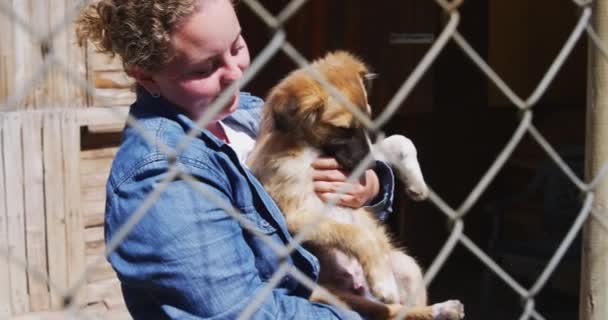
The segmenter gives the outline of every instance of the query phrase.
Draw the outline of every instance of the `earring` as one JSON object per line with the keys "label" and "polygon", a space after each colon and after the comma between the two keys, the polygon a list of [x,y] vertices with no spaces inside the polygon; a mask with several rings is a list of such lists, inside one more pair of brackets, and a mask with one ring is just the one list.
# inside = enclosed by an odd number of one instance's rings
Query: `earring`
{"label": "earring", "polygon": [[151,94],[153,98],[159,98],[160,97],[160,93],[153,93]]}

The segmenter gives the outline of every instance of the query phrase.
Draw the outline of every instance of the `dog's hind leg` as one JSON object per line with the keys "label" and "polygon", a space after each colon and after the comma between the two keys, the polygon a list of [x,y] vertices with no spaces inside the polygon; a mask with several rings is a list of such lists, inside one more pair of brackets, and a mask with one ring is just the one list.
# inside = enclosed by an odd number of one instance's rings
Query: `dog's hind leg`
{"label": "dog's hind leg", "polygon": [[[459,320],[464,318],[464,307],[458,300],[451,300],[429,306],[405,307],[399,304],[386,304],[363,296],[340,290],[332,290],[332,288],[328,288],[332,295],[340,301],[344,303],[351,309],[364,316],[369,319],[380,320],[391,320],[395,319],[412,320]],[[328,304],[332,304],[319,289],[315,289],[311,295],[310,299],[314,301]]]}
{"label": "dog's hind leg", "polygon": [[395,277],[398,284],[400,300],[400,303],[405,306],[427,306],[427,292],[421,269],[417,262],[410,256],[399,250],[393,250],[390,254],[390,260]]}
{"label": "dog's hind leg", "polygon": [[[402,319],[408,320],[459,320],[464,318],[464,307],[460,301],[456,300],[449,300],[444,302],[435,304],[430,306],[405,308],[406,316]],[[396,314],[391,314],[390,319],[401,319],[396,317]]]}
{"label": "dog's hind leg", "polygon": [[397,303],[399,299],[399,292],[386,249],[378,239],[362,226],[355,224],[338,223],[322,215],[317,215],[304,212],[293,212],[286,215],[286,222],[291,233],[298,235],[306,226],[315,225],[305,229],[304,244],[318,248],[335,248],[354,257],[361,263],[371,290],[372,294],[382,301],[388,303]]}
{"label": "dog's hind leg", "polygon": [[414,200],[419,201],[428,198],[428,187],[425,182],[422,173],[417,157],[417,152],[415,147],[411,140],[401,135],[393,135],[386,138],[373,146],[374,157],[379,160],[388,161],[397,172],[399,177],[405,185],[408,196]]}

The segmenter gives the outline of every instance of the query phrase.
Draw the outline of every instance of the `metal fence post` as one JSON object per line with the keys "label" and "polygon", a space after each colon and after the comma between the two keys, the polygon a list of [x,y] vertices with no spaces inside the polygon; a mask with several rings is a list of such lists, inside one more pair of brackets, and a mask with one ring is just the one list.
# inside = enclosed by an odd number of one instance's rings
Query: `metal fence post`
{"label": "metal fence post", "polygon": [[[590,39],[589,41],[588,52],[587,118],[586,145],[586,173],[587,181],[591,181],[599,172],[608,159],[608,61]],[[580,301],[580,320],[599,320],[608,319],[608,234],[604,226],[596,218],[590,218],[584,227],[583,240]],[[593,2],[593,12],[592,25],[600,39],[608,39],[608,0],[598,0]],[[598,218],[608,218],[608,181],[605,175],[594,189],[595,195],[593,206],[594,214],[601,216]]]}

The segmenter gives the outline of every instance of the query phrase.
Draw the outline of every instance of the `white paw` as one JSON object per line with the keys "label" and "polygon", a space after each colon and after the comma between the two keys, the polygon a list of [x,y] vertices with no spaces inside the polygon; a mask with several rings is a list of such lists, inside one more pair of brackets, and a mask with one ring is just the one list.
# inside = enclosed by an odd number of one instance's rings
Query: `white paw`
{"label": "white paw", "polygon": [[422,185],[411,185],[406,188],[406,192],[409,198],[410,198],[415,201],[421,201],[427,199],[429,192],[428,188],[425,183]]}
{"label": "white paw", "polygon": [[465,315],[464,312],[464,306],[460,301],[456,300],[449,300],[444,302],[432,305],[433,319],[436,320],[458,320],[463,319]]}
{"label": "white paw", "polygon": [[428,196],[428,188],[424,180],[419,162],[418,161],[416,148],[411,140],[401,135],[392,135],[381,142],[375,153],[380,155],[391,163],[398,174],[400,179],[404,183],[407,194],[410,198],[416,201],[425,200]]}

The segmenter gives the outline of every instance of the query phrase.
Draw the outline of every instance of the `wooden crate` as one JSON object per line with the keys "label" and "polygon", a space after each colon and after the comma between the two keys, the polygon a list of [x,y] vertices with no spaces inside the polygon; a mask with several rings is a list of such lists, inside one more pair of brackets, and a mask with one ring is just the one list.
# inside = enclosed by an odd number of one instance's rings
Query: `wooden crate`
{"label": "wooden crate", "polygon": [[[81,312],[95,318],[123,318],[128,317],[123,303],[118,280],[113,270],[103,257],[105,250],[103,239],[103,207],[105,199],[105,182],[116,147],[81,151],[81,127],[86,126],[93,128],[118,128],[123,124],[126,113],[126,107],[110,108],[92,108],[73,110],[20,111],[0,113],[0,283],[9,284],[0,286],[0,319],[15,317],[26,319],[45,319],[53,315],[48,310],[61,310],[63,306],[63,295],[67,292],[73,293]],[[74,293],[70,288],[79,288]]]}

